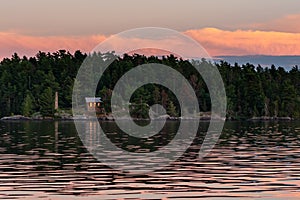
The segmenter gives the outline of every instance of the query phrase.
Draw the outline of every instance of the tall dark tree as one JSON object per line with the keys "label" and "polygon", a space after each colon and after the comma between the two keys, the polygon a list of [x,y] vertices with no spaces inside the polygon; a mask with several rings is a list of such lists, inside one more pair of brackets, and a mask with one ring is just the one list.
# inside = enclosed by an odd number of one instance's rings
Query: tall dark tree
{"label": "tall dark tree", "polygon": [[40,111],[43,116],[52,117],[53,117],[55,111],[54,106],[54,95],[53,90],[49,87],[47,87],[43,93],[41,95],[39,101],[40,107]]}

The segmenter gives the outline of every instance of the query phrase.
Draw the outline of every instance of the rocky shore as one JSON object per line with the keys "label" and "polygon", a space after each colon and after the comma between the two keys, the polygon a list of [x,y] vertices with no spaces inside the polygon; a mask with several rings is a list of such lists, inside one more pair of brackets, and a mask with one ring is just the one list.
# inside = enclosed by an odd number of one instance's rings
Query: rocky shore
{"label": "rocky shore", "polygon": [[289,121],[294,119],[290,117],[274,117],[262,116],[260,117],[253,117],[250,119],[247,120],[252,121],[273,121],[271,120],[277,121],[275,120],[282,121]]}
{"label": "rocky shore", "polygon": [[[29,120],[90,120],[95,118],[90,116],[84,115],[77,115],[73,116],[69,114],[64,114],[62,115],[56,115],[53,117],[44,117],[40,115],[35,115],[31,117],[27,117],[22,115],[16,115],[4,117],[3,116],[0,120],[6,121],[10,121],[10,120],[14,121]],[[212,117],[207,115],[203,116],[177,117],[172,117],[168,115],[163,115],[155,118],[153,119],[156,120],[195,120],[199,119],[203,121],[218,120],[224,120],[226,119],[219,118],[221,117]],[[289,121],[294,120],[293,118],[289,117],[274,117],[263,116],[259,117],[253,117],[249,119],[245,119],[248,121]],[[114,119],[112,115],[101,115],[103,116],[98,116],[98,120],[107,121],[114,121]],[[120,118],[123,120],[130,120],[132,119],[137,121],[140,120],[146,120],[148,119],[134,118]],[[227,118],[226,120],[231,120],[235,120],[233,119]]]}

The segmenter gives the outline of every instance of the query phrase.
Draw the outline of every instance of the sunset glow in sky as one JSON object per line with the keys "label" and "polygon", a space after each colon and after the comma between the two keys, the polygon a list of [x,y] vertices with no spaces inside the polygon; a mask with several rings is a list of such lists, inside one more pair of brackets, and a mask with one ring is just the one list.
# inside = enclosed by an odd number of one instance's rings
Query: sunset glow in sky
{"label": "sunset glow in sky", "polygon": [[255,0],[250,1],[230,0],[223,1],[217,0],[194,0],[186,1],[164,0],[144,1],[136,0],[120,1],[116,0],[106,1],[89,0],[85,1],[70,0],[60,1],[56,0],[48,1],[29,0],[25,1],[19,0],[2,0],[0,10],[0,58],[9,57],[15,52],[21,55],[33,56],[39,51],[56,51],[60,49],[66,49],[72,52],[78,50],[89,52],[100,42],[112,35],[128,29],[151,26],[173,29],[188,35],[200,43],[208,52],[211,56],[228,55],[255,55],[259,54],[270,55],[300,55],[300,1],[290,0],[267,0],[263,1]]}

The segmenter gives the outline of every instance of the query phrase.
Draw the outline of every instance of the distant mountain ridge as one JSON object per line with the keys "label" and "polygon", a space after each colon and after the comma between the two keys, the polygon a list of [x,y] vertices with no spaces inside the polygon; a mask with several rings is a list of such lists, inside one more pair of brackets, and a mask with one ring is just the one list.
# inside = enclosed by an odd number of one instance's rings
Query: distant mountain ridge
{"label": "distant mountain ridge", "polygon": [[241,65],[242,64],[250,63],[257,66],[257,65],[261,65],[263,67],[271,67],[269,66],[274,65],[277,67],[281,66],[288,70],[297,65],[300,66],[300,55],[296,55],[294,56],[290,55],[286,56],[279,56],[259,55],[249,55],[247,56],[217,56],[213,58],[216,62],[223,60],[229,62],[230,64],[234,64],[237,63]]}

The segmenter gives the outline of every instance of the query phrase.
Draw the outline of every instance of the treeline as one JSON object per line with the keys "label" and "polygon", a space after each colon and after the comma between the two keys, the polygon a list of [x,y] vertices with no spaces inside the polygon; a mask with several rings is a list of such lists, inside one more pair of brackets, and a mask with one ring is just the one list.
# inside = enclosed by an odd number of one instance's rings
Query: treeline
{"label": "treeline", "polygon": [[59,106],[63,109],[70,109],[72,105],[72,89],[74,80],[78,69],[86,56],[79,51],[76,52],[72,55],[64,50],[59,51],[51,54],[50,53],[40,52],[34,57],[27,58],[27,57],[20,58],[16,53],[10,58],[4,58],[0,64],[0,116],[8,116],[18,114],[22,114],[25,116],[30,116],[35,113],[38,112],[45,116],[53,116],[55,111],[54,108],[54,95],[56,91],[59,93]]}
{"label": "treeline", "polygon": [[240,66],[236,64],[233,66],[225,62],[222,62],[217,65],[222,76],[226,87],[227,103],[227,116],[235,118],[259,116],[280,117],[287,117],[300,118],[300,70],[298,66],[294,66],[291,70],[287,71],[282,67],[277,68],[273,65],[267,68],[263,68],[260,66],[255,67],[251,64],[248,64]]}
{"label": "treeline", "polygon": [[[122,75],[136,66],[148,63],[159,63],[170,66],[184,75],[194,89],[198,98],[199,105],[201,112],[209,112],[211,104],[210,96],[204,81],[194,68],[189,61],[176,58],[173,55],[162,57],[135,55],[125,55],[116,59],[116,55],[110,53],[86,55],[77,50],[73,55],[64,50],[62,50],[52,53],[39,52],[35,57],[26,57],[20,58],[16,53],[10,58],[3,59],[0,64],[0,116],[8,116],[16,114],[21,114],[25,116],[30,116],[36,113],[39,113],[44,116],[53,116],[56,111],[54,109],[54,97],[56,91],[59,95],[59,108],[65,110],[71,110],[72,104],[72,90],[77,72],[82,63],[88,55],[92,61],[102,59],[102,62],[110,62],[111,59],[115,59],[100,79],[96,96],[100,96],[104,102],[104,112],[111,112],[110,101],[113,87]],[[269,68],[264,68],[248,64],[240,66],[238,64],[232,65],[226,62],[221,62],[216,64],[223,78],[226,89],[227,97],[227,117],[239,119],[240,118],[247,118],[255,116],[287,116],[295,118],[300,118],[300,69],[296,66],[288,71],[281,67],[270,66]],[[178,101],[171,91],[164,87],[151,84],[153,85],[146,85],[136,91],[131,98],[132,106],[132,115],[136,117],[147,117],[149,105],[158,104],[162,104],[166,109],[169,115],[174,116],[179,116],[180,114]],[[201,61],[192,61],[194,65],[205,66],[212,64],[203,60]],[[166,73],[166,78],[170,78]]]}

